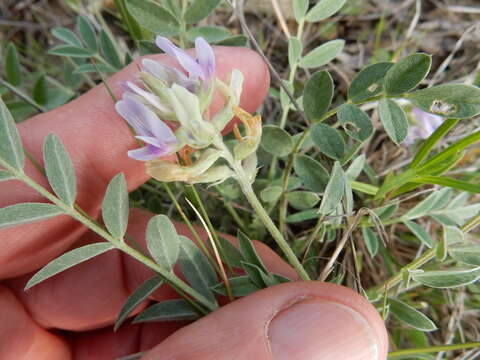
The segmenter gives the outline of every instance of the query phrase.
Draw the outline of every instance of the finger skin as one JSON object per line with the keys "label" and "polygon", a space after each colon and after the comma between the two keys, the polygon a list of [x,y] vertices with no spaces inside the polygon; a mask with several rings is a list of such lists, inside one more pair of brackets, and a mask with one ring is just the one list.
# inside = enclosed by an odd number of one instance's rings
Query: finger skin
{"label": "finger skin", "polygon": [[69,341],[75,360],[110,360],[149,350],[164,340],[170,335],[186,324],[182,322],[167,322],[163,323],[149,323],[129,325],[121,328],[118,332],[113,332],[112,326],[89,332],[77,334],[72,334]]}
{"label": "finger skin", "polygon": [[[42,159],[42,146],[45,136],[52,132],[59,136],[71,156],[78,179],[78,202],[91,216],[97,216],[102,198],[109,180],[119,172],[124,172],[130,191],[147,180],[143,163],[127,158],[127,150],[138,147],[126,124],[116,113],[111,99],[104,85],[99,85],[84,95],[65,105],[49,112],[37,116],[19,125],[19,128],[26,150],[38,160]],[[73,243],[86,229],[78,223],[64,215],[43,222],[7,229],[0,230],[2,242],[0,254],[0,279],[21,275],[37,269],[70,247]],[[224,81],[235,67],[244,73],[245,81],[240,105],[249,111],[254,111],[262,102],[267,92],[269,84],[269,75],[265,64],[256,53],[246,48],[224,47],[215,47],[217,63],[217,76]],[[28,201],[46,201],[41,196],[18,181],[9,181],[2,184],[2,193],[0,197],[0,207]],[[138,60],[107,80],[118,98],[121,93],[119,83],[128,80],[134,80],[138,69]],[[41,184],[48,187],[45,178],[27,161],[26,172]],[[175,63],[162,54],[150,57],[171,65]],[[222,105],[222,99],[217,95],[212,106],[212,114]]]}
{"label": "finger skin", "polygon": [[[141,283],[155,274],[143,265],[129,256],[113,250],[82,263],[40,283],[27,291],[22,290],[32,274],[5,281],[20,300],[36,322],[45,328],[54,328],[81,331],[100,328],[114,323],[125,300]],[[263,244],[255,241],[255,247],[269,269],[273,272],[295,279],[295,272],[273,251]],[[153,215],[145,211],[137,209],[131,209],[128,233],[148,253],[145,243],[145,231],[148,221]],[[162,286],[155,294],[155,300],[164,300],[178,297],[177,293],[168,286]],[[102,241],[100,237],[92,233],[86,233],[76,246]],[[176,222],[176,228],[179,233],[191,238],[193,237],[186,225]],[[203,228],[198,228],[199,233],[205,242],[209,238]],[[145,304],[136,311],[141,311]]]}
{"label": "finger skin", "polygon": [[[213,359],[232,360],[248,360],[252,359],[273,360],[285,359],[294,360],[335,360],[339,359],[358,360],[385,360],[387,352],[387,335],[382,320],[374,308],[358,294],[347,288],[329,283],[309,282],[299,282],[278,285],[258,292],[229,304],[196,322],[179,329],[179,323],[157,323],[128,326],[115,333],[109,328],[101,329],[96,331],[69,335],[68,347],[66,342],[42,329],[32,321],[15,297],[6,288],[0,288],[0,352],[12,359],[59,360],[70,360],[72,353],[75,360],[86,360],[90,359],[107,360],[150,349],[142,359],[147,360],[209,360]],[[316,317],[318,321],[317,328],[328,327],[328,333],[311,334],[303,340],[305,344],[297,344],[291,349],[293,356],[286,357],[275,350],[278,346],[275,342],[278,336],[275,332],[275,323],[298,306],[305,306],[314,303],[340,304],[361,316],[368,323],[378,349],[377,358],[352,356],[351,352],[347,355],[342,355],[349,347],[356,346],[359,352],[364,351],[363,344],[358,341],[356,334],[351,332],[350,324],[335,325],[336,318],[330,318],[330,324],[325,323],[328,319],[328,313],[306,313],[301,322],[308,322],[308,317]],[[287,350],[289,338],[294,338],[297,330],[285,326],[280,330],[287,333],[287,344],[283,344],[282,352]],[[296,357],[295,354],[301,353],[304,347],[315,348],[316,355],[308,357]],[[330,353],[333,347],[335,354]]]}
{"label": "finger skin", "polygon": [[20,303],[10,291],[4,287],[0,285],[0,358],[5,359],[32,360],[67,360],[71,359],[70,351],[66,343],[58,337],[48,332],[37,325],[29,316]]}
{"label": "finger skin", "polygon": [[[304,347],[316,348],[317,353],[301,360],[331,359],[366,360],[386,359],[388,344],[386,330],[380,317],[373,306],[358,294],[347,288],[329,283],[311,282],[296,282],[283,284],[265,289],[229,304],[209,315],[179,330],[144,356],[142,360],[207,360],[211,359],[234,360],[249,360],[254,359],[271,360],[278,359],[280,355],[273,355],[273,344],[277,335],[271,331],[272,323],[284,313],[310,302],[316,303],[339,304],[361,316],[368,325],[377,345],[377,359],[370,357],[354,357],[350,354],[342,358],[342,351],[350,351],[349,346],[360,346],[358,351],[364,351],[361,344],[355,341],[356,334],[347,329],[351,324],[335,328],[335,323],[329,324],[332,331],[328,336],[328,343],[324,342],[321,336],[312,335]],[[335,349],[337,355],[331,356],[324,351],[326,347],[334,347],[336,344],[345,349]],[[302,346],[298,346],[293,349],[292,354],[302,352]],[[299,359],[294,354],[293,357],[281,357],[294,360]],[[321,318],[321,314],[309,314]],[[305,322],[309,319],[297,319]],[[315,324],[321,329],[322,324]],[[281,329],[288,333],[289,329]]]}

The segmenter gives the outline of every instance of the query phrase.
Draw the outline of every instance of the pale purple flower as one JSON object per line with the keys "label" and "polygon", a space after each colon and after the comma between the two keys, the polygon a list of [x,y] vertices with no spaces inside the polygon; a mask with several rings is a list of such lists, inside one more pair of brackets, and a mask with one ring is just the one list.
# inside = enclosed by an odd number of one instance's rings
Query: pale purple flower
{"label": "pale purple flower", "polygon": [[409,145],[413,144],[416,140],[421,139],[425,139],[429,137],[443,122],[445,119],[437,115],[431,114],[420,109],[415,108],[411,111],[415,121],[415,124],[409,127],[407,138],[404,142],[405,145]]}
{"label": "pale purple flower", "polygon": [[129,81],[128,81],[121,84],[123,89],[137,95],[155,108],[161,112],[165,113],[169,111],[167,107],[161,102],[159,97],[152,93],[148,91],[143,89],[135,84]]}
{"label": "pale purple flower", "polygon": [[142,59],[142,70],[152,76],[164,82],[167,87],[171,87],[173,84],[177,84],[188,89],[193,92],[198,82],[197,80],[191,79],[183,73],[177,69],[170,67],[164,65],[159,62],[149,59]]}
{"label": "pale purple flower", "polygon": [[212,79],[215,73],[215,58],[213,50],[207,42],[206,40],[201,37],[196,38],[195,43],[196,59],[181,49],[174,45],[171,41],[166,38],[161,36],[156,36],[156,45],[170,56],[176,59],[179,63],[188,73],[190,79],[196,79],[198,78],[202,80],[204,84],[208,85]]}
{"label": "pale purple flower", "polygon": [[147,144],[142,148],[128,151],[128,156],[136,160],[143,161],[148,161],[171,153],[178,141],[173,132],[163,121],[159,119],[155,113],[129,93],[125,93],[120,101],[115,104],[116,111],[130,124],[137,134],[136,138]]}

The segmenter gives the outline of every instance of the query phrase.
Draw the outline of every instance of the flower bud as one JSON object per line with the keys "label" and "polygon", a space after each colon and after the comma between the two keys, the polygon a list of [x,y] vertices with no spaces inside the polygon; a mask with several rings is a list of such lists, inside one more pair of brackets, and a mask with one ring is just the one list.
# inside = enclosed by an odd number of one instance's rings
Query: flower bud
{"label": "flower bud", "polygon": [[212,122],[215,126],[218,131],[222,131],[232,118],[235,115],[233,109],[239,106],[241,93],[243,88],[243,75],[238,69],[234,69],[231,74],[229,84],[228,86],[223,82],[218,79],[216,81],[216,86],[217,88],[225,98],[226,103],[223,109],[221,110],[213,117]]}
{"label": "flower bud", "polygon": [[191,165],[185,166],[165,160],[158,159],[150,161],[146,163],[146,170],[147,174],[160,181],[166,182],[179,181],[190,183],[205,182],[201,180],[212,176],[205,172],[207,172],[223,153],[221,151],[213,149],[207,149],[201,153],[196,161]]}
{"label": "flower bud", "polygon": [[210,145],[217,133],[217,132],[214,126],[203,118],[201,111],[198,97],[181,86],[174,84],[171,88],[167,90],[170,105],[174,112],[178,121],[180,122],[181,126],[176,132],[176,136],[182,141],[193,148],[201,149]]}

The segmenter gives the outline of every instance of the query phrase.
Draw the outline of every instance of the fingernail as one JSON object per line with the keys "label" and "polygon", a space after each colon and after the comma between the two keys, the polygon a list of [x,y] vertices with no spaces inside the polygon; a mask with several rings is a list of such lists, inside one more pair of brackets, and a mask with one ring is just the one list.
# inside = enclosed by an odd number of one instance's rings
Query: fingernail
{"label": "fingernail", "polygon": [[374,331],[363,316],[351,308],[344,305],[332,302],[311,299],[302,301],[278,313],[271,321],[268,332],[270,345],[274,360],[340,360],[344,359],[353,360],[377,360],[379,356],[379,348]]}

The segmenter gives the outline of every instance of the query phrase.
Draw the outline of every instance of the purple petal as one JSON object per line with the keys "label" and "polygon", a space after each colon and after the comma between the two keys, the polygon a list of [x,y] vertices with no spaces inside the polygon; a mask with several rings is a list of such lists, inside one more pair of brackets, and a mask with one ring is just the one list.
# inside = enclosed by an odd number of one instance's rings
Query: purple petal
{"label": "purple petal", "polygon": [[152,145],[158,148],[163,149],[167,149],[164,151],[169,151],[170,147],[165,143],[154,137],[144,136],[136,136],[134,137],[150,145]]}
{"label": "purple petal", "polygon": [[169,85],[173,82],[177,82],[177,80],[184,80],[184,81],[188,80],[187,76],[177,69],[170,67],[164,65],[156,61],[149,59],[144,59],[142,62],[142,70],[146,72]]}
{"label": "purple petal", "polygon": [[136,103],[131,97],[128,93],[124,93],[122,99],[115,104],[115,109],[129,124],[134,129],[137,134],[145,135],[149,135],[150,133],[143,120],[141,112]]}
{"label": "purple petal", "polygon": [[403,143],[405,145],[411,145],[418,139],[422,138],[421,130],[416,126],[411,126],[413,127],[409,127],[407,136]]}
{"label": "purple petal", "polygon": [[197,62],[194,58],[189,55],[184,51],[177,47],[170,41],[166,38],[161,36],[156,36],[156,45],[166,53],[170,56],[176,59],[180,64],[189,74],[191,76],[199,77],[205,80],[205,74],[201,66]]}
{"label": "purple petal", "polygon": [[443,118],[437,115],[431,114],[417,108],[412,109],[412,113],[415,117],[417,121],[417,127],[420,127],[419,133],[421,138],[426,138],[430,136],[443,122]]}
{"label": "purple petal", "polygon": [[144,59],[142,62],[142,70],[166,83],[167,86],[171,86],[172,84],[176,83],[190,90],[195,88],[197,84],[197,80],[188,78],[184,73],[175,68],[166,66],[155,61],[150,59]]}
{"label": "purple petal", "polygon": [[206,76],[207,81],[212,78],[215,72],[215,56],[213,50],[206,40],[201,37],[197,37],[195,41],[195,45],[196,53],[198,61],[204,72]]}
{"label": "purple petal", "polygon": [[167,154],[167,153],[162,151],[162,149],[156,148],[157,147],[150,145],[145,146],[145,147],[138,149],[128,151],[127,153],[129,157],[139,161],[149,161],[157,158]]}
{"label": "purple petal", "polygon": [[125,85],[128,89],[129,90],[144,98],[146,101],[159,110],[163,112],[167,112],[168,110],[160,101],[160,99],[155,95],[150,92],[143,89],[131,82],[126,82]]}
{"label": "purple petal", "polygon": [[172,130],[151,111],[147,106],[136,100],[130,95],[124,94],[123,99],[116,103],[115,107],[117,111],[135,130],[139,135],[144,136],[154,137],[162,141],[169,142],[176,142],[176,138]]}

